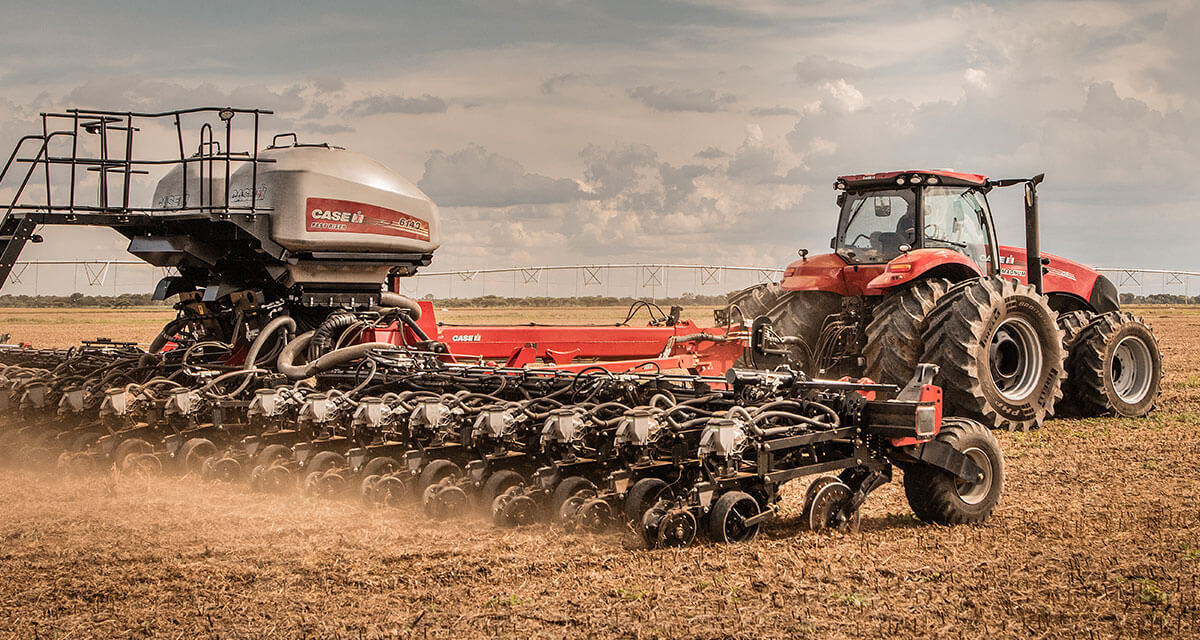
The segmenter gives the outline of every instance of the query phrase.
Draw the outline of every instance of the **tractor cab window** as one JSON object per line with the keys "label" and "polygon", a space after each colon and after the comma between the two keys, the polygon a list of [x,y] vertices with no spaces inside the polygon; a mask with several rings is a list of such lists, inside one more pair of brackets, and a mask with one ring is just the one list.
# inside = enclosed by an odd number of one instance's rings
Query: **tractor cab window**
{"label": "tractor cab window", "polygon": [[955,187],[927,187],[923,198],[924,228],[924,246],[931,248],[950,248],[964,254],[977,264],[984,273],[989,272],[990,248],[985,200],[974,190]]}
{"label": "tractor cab window", "polygon": [[915,210],[916,192],[910,189],[847,192],[843,201],[838,234],[835,244],[837,253],[849,262],[862,264],[885,263],[899,256],[901,245],[913,245],[915,238]]}

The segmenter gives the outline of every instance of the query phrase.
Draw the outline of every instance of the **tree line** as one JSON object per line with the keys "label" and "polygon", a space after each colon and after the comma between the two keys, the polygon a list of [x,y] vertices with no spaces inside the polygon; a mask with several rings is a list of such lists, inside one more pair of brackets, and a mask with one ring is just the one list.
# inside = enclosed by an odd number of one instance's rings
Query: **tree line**
{"label": "tree line", "polygon": [[[76,293],[67,296],[29,295],[0,295],[0,308],[22,307],[37,308],[121,308],[145,306],[170,306],[174,300],[164,301],[153,301],[150,294],[127,293],[114,296],[92,296]],[[567,307],[628,306],[639,300],[632,297],[594,296],[554,297],[545,296],[533,297],[518,297],[484,296],[469,298],[434,299],[430,294],[422,299],[434,301],[437,306],[448,308],[481,307]],[[725,295],[698,295],[687,293],[674,297],[657,298],[653,301],[660,306],[678,305],[685,306],[716,306],[725,304]]]}
{"label": "tree line", "polygon": [[[426,295],[422,299],[434,301],[437,306],[446,308],[535,307],[574,307],[629,306],[640,299],[627,296],[583,296],[561,297],[542,296],[526,297],[482,296],[470,298],[458,298],[436,299],[431,295]],[[112,296],[92,296],[75,293],[68,296],[24,295],[0,295],[0,308],[22,307],[43,308],[120,308],[150,306],[170,306],[173,301],[152,301],[151,294],[128,293]],[[1146,295],[1138,295],[1131,293],[1120,293],[1120,301],[1122,305],[1135,304],[1171,305],[1200,304],[1200,296],[1188,296],[1162,293]],[[725,304],[726,295],[701,295],[686,293],[679,296],[656,298],[653,302],[664,307],[672,305],[689,306],[719,306]]]}

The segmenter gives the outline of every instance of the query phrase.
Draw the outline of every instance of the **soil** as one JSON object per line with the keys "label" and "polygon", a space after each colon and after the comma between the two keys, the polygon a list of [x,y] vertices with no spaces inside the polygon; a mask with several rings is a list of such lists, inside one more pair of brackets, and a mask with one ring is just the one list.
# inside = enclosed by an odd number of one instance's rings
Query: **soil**
{"label": "soil", "polygon": [[1160,411],[1146,419],[1053,420],[1027,434],[998,433],[1007,457],[1007,490],[993,518],[983,525],[946,528],[919,523],[905,502],[901,476],[869,498],[858,533],[821,535],[804,531],[797,520],[804,484],[789,487],[782,517],[749,544],[701,544],[682,550],[638,550],[633,534],[578,535],[545,525],[501,531],[480,518],[431,523],[414,507],[375,509],[344,501],[254,496],[240,487],[209,486],[183,479],[60,478],[48,472],[0,470],[0,637],[643,637],[745,638],[938,637],[1200,637],[1200,312],[1142,308],[1161,338],[1167,369]]}

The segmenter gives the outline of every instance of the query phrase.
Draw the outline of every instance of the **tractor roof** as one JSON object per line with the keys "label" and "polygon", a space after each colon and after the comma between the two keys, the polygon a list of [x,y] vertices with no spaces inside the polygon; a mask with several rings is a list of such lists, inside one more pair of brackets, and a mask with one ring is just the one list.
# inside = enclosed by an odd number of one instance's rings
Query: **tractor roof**
{"label": "tractor roof", "polygon": [[[839,176],[834,188],[851,190],[867,188],[879,188],[896,185],[905,185],[925,183],[932,184],[941,184],[953,186],[968,186],[985,187],[988,182],[988,177],[982,175],[956,172],[947,170],[907,170],[853,175]],[[929,179],[936,176],[936,181]]]}

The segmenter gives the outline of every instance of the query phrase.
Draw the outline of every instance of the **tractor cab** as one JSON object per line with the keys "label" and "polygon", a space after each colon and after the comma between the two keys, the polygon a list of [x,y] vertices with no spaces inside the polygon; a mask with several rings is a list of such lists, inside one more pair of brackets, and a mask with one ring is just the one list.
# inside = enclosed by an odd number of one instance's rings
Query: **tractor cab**
{"label": "tractor cab", "polygon": [[995,274],[998,262],[998,249],[986,195],[989,185],[985,176],[941,171],[905,171],[839,177],[834,186],[839,192],[837,200],[841,210],[836,237],[831,240],[831,248],[850,265],[872,265],[885,264],[915,249],[947,249],[964,255],[976,266],[981,274]]}

